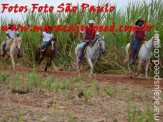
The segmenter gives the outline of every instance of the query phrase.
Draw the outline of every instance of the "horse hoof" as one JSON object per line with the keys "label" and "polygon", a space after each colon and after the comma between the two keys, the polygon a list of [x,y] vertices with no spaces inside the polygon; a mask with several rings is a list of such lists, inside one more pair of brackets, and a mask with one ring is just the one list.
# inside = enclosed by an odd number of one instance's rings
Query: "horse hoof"
{"label": "horse hoof", "polygon": [[135,74],[134,77],[137,77],[139,75]]}
{"label": "horse hoof", "polygon": [[92,78],[96,78],[96,74],[90,74],[90,76],[88,77]]}
{"label": "horse hoof", "polygon": [[144,78],[148,80],[151,78],[147,76]]}
{"label": "horse hoof", "polygon": [[133,78],[133,75],[129,75],[130,78]]}
{"label": "horse hoof", "polygon": [[89,74],[89,78],[92,78],[92,74]]}

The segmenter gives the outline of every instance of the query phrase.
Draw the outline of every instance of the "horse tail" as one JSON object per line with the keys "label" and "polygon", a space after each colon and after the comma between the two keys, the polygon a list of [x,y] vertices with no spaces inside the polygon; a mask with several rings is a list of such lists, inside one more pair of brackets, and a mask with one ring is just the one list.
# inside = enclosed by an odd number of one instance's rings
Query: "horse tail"
{"label": "horse tail", "polygon": [[126,55],[126,59],[125,57],[123,64],[127,63],[129,61],[130,51],[130,43],[128,43],[125,48]]}

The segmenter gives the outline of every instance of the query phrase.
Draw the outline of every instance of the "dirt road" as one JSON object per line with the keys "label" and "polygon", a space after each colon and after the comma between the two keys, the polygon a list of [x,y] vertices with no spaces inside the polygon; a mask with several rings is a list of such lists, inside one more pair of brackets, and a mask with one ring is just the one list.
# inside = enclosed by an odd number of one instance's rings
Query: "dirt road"
{"label": "dirt road", "polygon": [[[154,86],[154,78],[150,77],[149,78],[139,77],[130,77],[126,75],[121,75],[105,74],[95,74],[93,77],[93,79],[97,79],[98,81],[107,82],[118,82],[125,83],[134,84],[138,84],[145,85]],[[53,75],[53,74],[57,77],[78,77],[78,76],[76,72],[68,71],[54,71],[50,70],[47,72],[49,75]],[[17,67],[16,71],[19,72],[31,72],[34,70],[31,68]],[[81,76],[84,77],[88,77],[88,73],[81,73]],[[163,80],[161,77],[160,83],[160,87],[162,87],[163,89]],[[11,70],[11,69],[9,66],[7,70]],[[43,74],[43,71],[41,71],[39,72]],[[0,70],[2,70],[2,67],[0,67]]]}

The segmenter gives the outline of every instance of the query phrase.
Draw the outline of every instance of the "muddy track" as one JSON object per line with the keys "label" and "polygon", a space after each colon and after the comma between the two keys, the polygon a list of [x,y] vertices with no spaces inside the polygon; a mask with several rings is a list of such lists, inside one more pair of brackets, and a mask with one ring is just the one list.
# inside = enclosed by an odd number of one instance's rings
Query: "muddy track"
{"label": "muddy track", "polygon": [[[135,77],[137,78],[130,77],[126,75],[121,75],[105,74],[95,74],[93,77],[93,79],[97,79],[98,81],[105,82],[111,82],[115,83],[120,82],[122,83],[137,84],[149,86],[154,86],[154,78],[150,77],[146,79],[147,78],[141,77]],[[57,77],[78,77],[77,73],[72,71],[54,71],[50,70],[47,72],[49,75],[53,75],[53,74]],[[16,71],[26,73],[31,72],[34,70],[31,68],[18,67],[17,66]],[[89,78],[88,77],[88,73],[81,73],[81,76]],[[161,77],[160,83],[160,87],[162,87],[163,89],[163,80]],[[10,66],[9,68],[8,66],[7,70],[11,70]],[[39,72],[42,74],[45,72],[41,71]],[[2,67],[0,67],[0,70],[2,70]]]}

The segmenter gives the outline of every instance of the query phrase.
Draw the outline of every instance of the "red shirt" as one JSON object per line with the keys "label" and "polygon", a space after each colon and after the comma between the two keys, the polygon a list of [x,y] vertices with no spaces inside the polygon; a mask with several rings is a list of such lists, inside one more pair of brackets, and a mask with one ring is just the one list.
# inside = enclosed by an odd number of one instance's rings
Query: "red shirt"
{"label": "red shirt", "polygon": [[140,41],[144,40],[145,36],[145,30],[144,32],[143,27],[138,27],[137,26],[138,30],[135,30],[135,40],[139,40]]}

